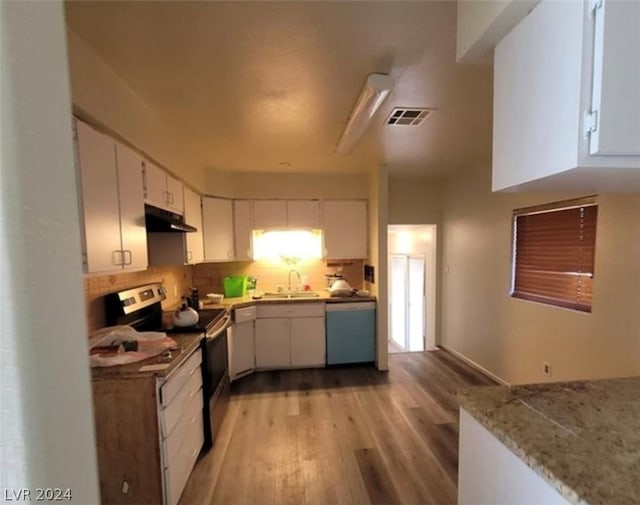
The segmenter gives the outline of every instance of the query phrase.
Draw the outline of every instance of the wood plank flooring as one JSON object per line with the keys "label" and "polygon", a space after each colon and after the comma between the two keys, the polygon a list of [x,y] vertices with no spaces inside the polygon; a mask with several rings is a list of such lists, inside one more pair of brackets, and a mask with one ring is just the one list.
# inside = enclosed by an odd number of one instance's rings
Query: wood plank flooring
{"label": "wood plank flooring", "polygon": [[456,389],[472,385],[495,385],[493,381],[444,350],[389,355],[390,372],[382,374],[370,366],[257,373],[233,383],[229,409],[214,447],[195,466],[179,505],[327,505],[350,504],[377,505],[404,504],[448,505],[457,503],[458,409],[454,394]]}

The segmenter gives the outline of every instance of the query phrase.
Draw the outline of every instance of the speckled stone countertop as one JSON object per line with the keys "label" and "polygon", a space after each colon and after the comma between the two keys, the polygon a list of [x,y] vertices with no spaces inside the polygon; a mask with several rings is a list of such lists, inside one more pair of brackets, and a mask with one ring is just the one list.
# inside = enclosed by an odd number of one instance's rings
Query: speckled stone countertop
{"label": "speckled stone countertop", "polygon": [[331,303],[365,302],[370,301],[376,301],[376,297],[368,295],[366,296],[360,295],[356,295],[344,297],[331,297],[328,291],[318,291],[319,296],[315,297],[274,298],[268,298],[264,297],[259,299],[254,299],[247,295],[240,297],[223,299],[222,304],[207,304],[204,295],[202,298],[204,305],[204,309],[210,308],[223,307],[231,310],[244,307],[261,304],[306,303],[320,302]]}
{"label": "speckled stone countertop", "polygon": [[167,362],[169,366],[165,369],[154,371],[140,371],[140,368],[146,365],[153,365],[163,363],[159,355],[145,360],[123,365],[119,365],[108,367],[96,367],[91,369],[92,377],[93,380],[109,379],[135,378],[152,376],[161,377],[167,376],[173,370],[182,363],[187,356],[197,347],[204,336],[204,333],[177,333],[168,335],[177,342],[178,348],[172,351],[172,356],[171,361]]}
{"label": "speckled stone countertop", "polygon": [[479,387],[460,390],[457,394],[461,406],[571,503],[582,505],[640,505],[640,376],[632,378],[505,387]]}

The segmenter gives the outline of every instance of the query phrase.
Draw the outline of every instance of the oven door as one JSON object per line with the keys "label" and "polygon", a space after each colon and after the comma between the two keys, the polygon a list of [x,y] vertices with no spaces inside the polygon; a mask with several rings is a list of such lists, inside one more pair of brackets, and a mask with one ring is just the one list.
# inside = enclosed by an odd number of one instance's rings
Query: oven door
{"label": "oven door", "polygon": [[203,354],[202,370],[203,380],[204,405],[203,410],[205,438],[205,448],[212,445],[225,413],[228,401],[229,393],[228,361],[227,330],[231,323],[230,314],[225,314],[207,333],[201,343]]}

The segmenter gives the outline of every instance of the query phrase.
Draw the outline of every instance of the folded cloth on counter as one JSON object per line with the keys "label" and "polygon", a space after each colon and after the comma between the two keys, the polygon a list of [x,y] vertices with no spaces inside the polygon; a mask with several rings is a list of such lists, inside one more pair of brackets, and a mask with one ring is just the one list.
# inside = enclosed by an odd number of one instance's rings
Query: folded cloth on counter
{"label": "folded cloth on counter", "polygon": [[[126,325],[119,325],[100,329],[90,336],[89,343],[90,363],[91,367],[103,367],[121,365],[141,361],[160,354],[166,350],[178,347],[178,343],[163,332],[139,332],[130,326]],[[137,342],[137,350],[126,351],[124,342]]]}

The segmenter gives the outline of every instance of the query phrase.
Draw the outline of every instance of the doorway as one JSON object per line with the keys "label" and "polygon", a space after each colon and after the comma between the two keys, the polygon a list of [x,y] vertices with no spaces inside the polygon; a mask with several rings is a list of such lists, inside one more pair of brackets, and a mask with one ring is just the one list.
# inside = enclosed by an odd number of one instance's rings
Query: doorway
{"label": "doorway", "polygon": [[424,256],[420,256],[404,254],[392,254],[390,261],[391,271],[390,278],[391,300],[390,304],[391,346],[399,352],[410,352],[421,351],[425,349],[424,301],[425,260]]}
{"label": "doorway", "polygon": [[388,227],[389,281],[389,333],[388,349],[390,353],[409,352],[417,352],[435,348],[435,300],[436,225],[392,225]]}

